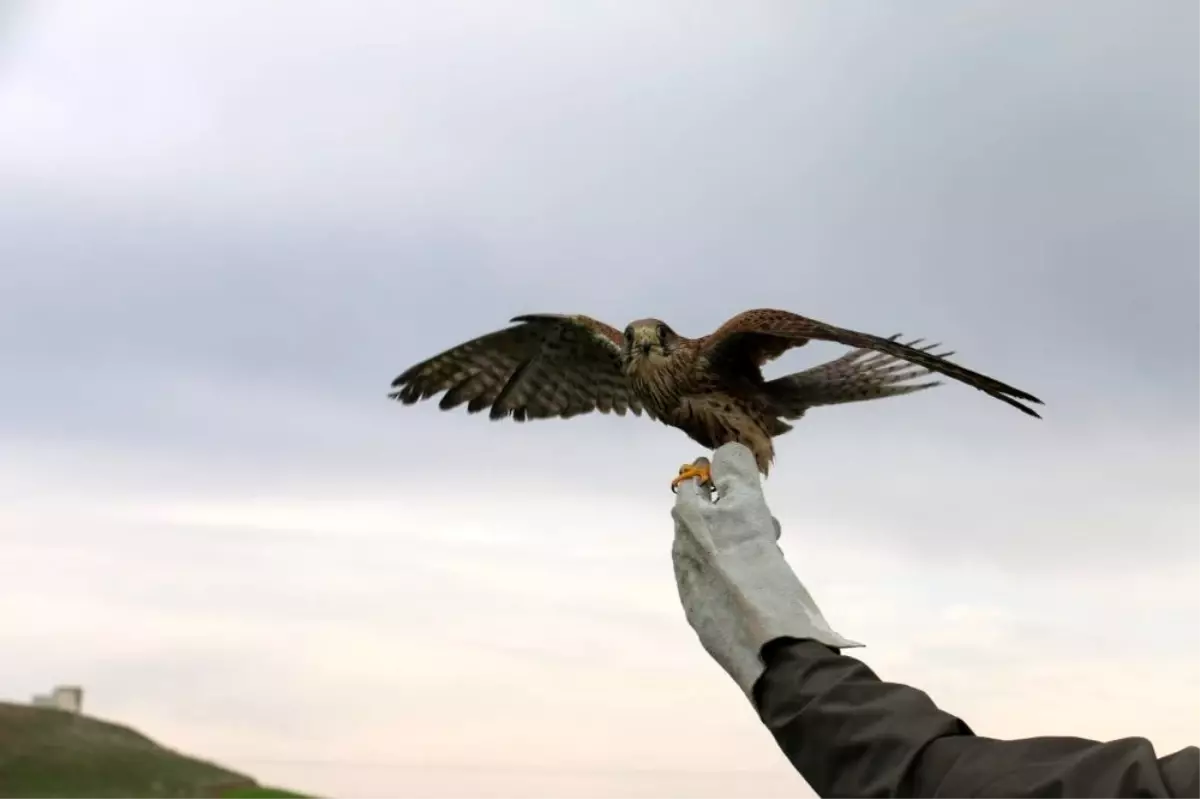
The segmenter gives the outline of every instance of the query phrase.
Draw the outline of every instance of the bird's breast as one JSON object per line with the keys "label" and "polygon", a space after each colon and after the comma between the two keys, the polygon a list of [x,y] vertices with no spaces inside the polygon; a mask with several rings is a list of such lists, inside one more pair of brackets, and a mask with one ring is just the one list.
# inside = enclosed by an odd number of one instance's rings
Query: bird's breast
{"label": "bird's breast", "polygon": [[629,375],[632,388],[645,405],[662,415],[677,407],[681,400],[681,381],[668,364],[658,365],[644,362],[633,367],[630,371]]}

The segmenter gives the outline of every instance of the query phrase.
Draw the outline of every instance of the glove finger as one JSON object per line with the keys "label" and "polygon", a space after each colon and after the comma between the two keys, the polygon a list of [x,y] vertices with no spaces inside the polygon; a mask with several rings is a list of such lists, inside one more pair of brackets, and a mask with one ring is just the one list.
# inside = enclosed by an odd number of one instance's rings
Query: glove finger
{"label": "glove finger", "polygon": [[712,509],[709,491],[690,485],[695,480],[691,480],[681,485],[671,515],[675,523],[675,548],[695,553],[711,549],[713,545],[707,517]]}
{"label": "glove finger", "polygon": [[711,469],[712,480],[722,498],[755,493],[761,493],[761,477],[753,454],[748,447],[739,443],[729,443],[718,448],[714,453]]}

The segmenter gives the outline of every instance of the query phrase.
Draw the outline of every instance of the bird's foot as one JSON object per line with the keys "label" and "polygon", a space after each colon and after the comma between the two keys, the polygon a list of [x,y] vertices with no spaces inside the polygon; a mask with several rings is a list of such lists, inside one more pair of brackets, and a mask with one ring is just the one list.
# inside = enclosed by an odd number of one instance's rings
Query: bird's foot
{"label": "bird's foot", "polygon": [[699,478],[702,486],[711,484],[711,465],[709,459],[702,456],[691,464],[686,464],[680,467],[678,476],[671,481],[671,489],[673,493],[677,491],[680,484],[692,478]]}

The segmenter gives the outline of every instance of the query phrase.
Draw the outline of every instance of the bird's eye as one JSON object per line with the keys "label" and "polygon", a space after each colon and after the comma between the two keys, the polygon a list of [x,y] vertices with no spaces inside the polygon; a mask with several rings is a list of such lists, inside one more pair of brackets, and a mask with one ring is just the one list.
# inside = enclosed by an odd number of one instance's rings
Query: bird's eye
{"label": "bird's eye", "polygon": [[666,341],[668,334],[668,329],[665,324],[659,324],[657,330],[657,336],[660,341]]}
{"label": "bird's eye", "polygon": [[627,341],[633,339],[633,331],[632,326],[628,326],[624,331],[623,335]]}

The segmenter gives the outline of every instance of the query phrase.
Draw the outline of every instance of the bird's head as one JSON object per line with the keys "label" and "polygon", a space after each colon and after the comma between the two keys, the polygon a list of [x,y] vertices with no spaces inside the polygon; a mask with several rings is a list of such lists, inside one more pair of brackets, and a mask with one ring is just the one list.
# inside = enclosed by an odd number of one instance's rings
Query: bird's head
{"label": "bird's head", "polygon": [[667,325],[659,319],[642,319],[630,323],[623,332],[624,346],[624,353],[627,363],[633,367],[641,364],[660,365],[672,356],[681,338]]}

